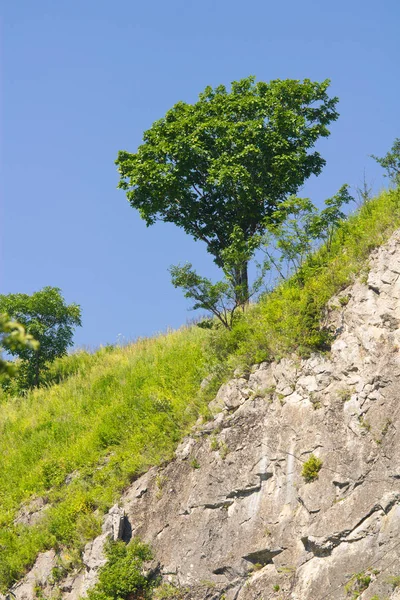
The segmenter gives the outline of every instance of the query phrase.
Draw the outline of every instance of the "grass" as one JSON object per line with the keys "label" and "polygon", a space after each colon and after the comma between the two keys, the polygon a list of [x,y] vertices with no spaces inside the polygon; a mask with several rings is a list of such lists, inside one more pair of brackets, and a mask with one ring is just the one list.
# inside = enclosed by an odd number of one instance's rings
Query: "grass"
{"label": "grass", "polygon": [[[317,251],[297,275],[285,282],[247,311],[230,331],[219,328],[206,330],[193,326],[120,348],[104,348],[94,354],[81,352],[57,361],[47,373],[48,386],[20,398],[0,397],[0,451],[2,458],[0,474],[0,589],[4,591],[31,566],[38,552],[54,547],[62,553],[76,556],[86,542],[100,531],[101,518],[129,483],[151,466],[163,463],[171,458],[177,443],[201,414],[205,414],[211,393],[238,367],[245,370],[255,363],[277,359],[294,352],[307,357],[311,352],[328,350],[332,334],[321,326],[328,300],[365,271],[366,261],[371,250],[385,242],[393,231],[400,226],[400,192],[390,191],[365,204],[357,214],[349,218],[335,234],[329,253],[326,246]],[[46,497],[50,506],[39,523],[31,526],[13,523],[21,507],[36,497]],[[200,392],[200,382],[210,372],[215,375],[208,393]]]}
{"label": "grass", "polygon": [[[205,408],[208,399],[198,394],[200,383],[208,369],[205,341],[209,333],[194,326],[111,351],[103,351],[91,361],[84,357],[85,368],[60,384],[38,390],[23,398],[11,399],[2,405],[0,420],[2,466],[0,473],[0,586],[4,590],[18,579],[35,558],[38,552],[50,547],[82,548],[83,544],[99,532],[101,515],[114,503],[124,488],[136,477],[150,466],[170,459],[177,442]],[[20,505],[37,496],[46,497],[51,505],[40,524],[31,526],[13,524]]]}

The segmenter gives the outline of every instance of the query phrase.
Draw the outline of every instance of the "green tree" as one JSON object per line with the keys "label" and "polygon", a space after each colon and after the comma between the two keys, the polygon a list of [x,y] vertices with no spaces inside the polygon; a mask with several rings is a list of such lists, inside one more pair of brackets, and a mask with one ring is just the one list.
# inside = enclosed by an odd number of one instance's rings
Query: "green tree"
{"label": "green tree", "polygon": [[81,325],[81,311],[79,306],[75,304],[67,305],[58,287],[46,287],[41,290],[30,295],[24,294],[16,294],[0,295],[0,312],[6,313],[25,328],[28,334],[38,341],[39,347],[34,347],[30,345],[19,345],[8,347],[10,354],[19,357],[21,361],[20,377],[22,387],[32,387],[40,385],[40,376],[46,365],[56,358],[66,354],[67,349],[72,343],[74,327]]}
{"label": "green tree", "polygon": [[1,352],[5,350],[6,351],[13,354],[19,351],[28,349],[35,350],[38,348],[38,342],[34,340],[32,336],[27,334],[23,326],[16,322],[11,320],[7,314],[3,313],[0,315],[0,381],[4,376],[13,377],[17,372],[17,366],[13,363],[5,359],[1,356]]}
{"label": "green tree", "polygon": [[[253,76],[232,83],[231,92],[221,85],[214,89],[207,87],[194,104],[179,102],[144,133],[144,141],[135,154],[121,150],[116,161],[120,176],[119,187],[125,190],[130,204],[139,211],[148,226],[158,221],[175,223],[196,240],[203,240],[218,266],[224,268],[224,254],[231,245],[235,229],[240,229],[244,245],[264,232],[266,216],[272,219],[277,207],[289,196],[295,194],[307,178],[320,173],[325,163],[319,152],[313,150],[318,139],[329,135],[328,124],[339,117],[336,111],[337,97],[329,98],[327,92],[329,80],[321,82],[290,80],[278,80],[256,83]],[[234,287],[238,303],[243,304],[248,297],[248,253],[233,266]]]}
{"label": "green tree", "polygon": [[370,155],[386,170],[388,178],[397,186],[400,185],[400,138],[396,138],[393,144],[391,149],[384,157],[380,158],[374,155]]}

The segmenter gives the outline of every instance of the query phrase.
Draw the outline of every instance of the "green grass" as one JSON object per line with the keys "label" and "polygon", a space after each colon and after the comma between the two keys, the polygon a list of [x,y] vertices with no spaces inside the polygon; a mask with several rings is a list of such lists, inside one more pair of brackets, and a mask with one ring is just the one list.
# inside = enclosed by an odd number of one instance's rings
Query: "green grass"
{"label": "green grass", "polygon": [[[129,482],[150,466],[170,459],[177,442],[206,406],[207,400],[198,394],[200,382],[208,371],[205,341],[209,333],[193,326],[109,352],[103,351],[89,362],[85,356],[85,369],[58,385],[36,391],[23,398],[12,399],[2,405],[0,416],[0,449],[2,460],[0,476],[0,585],[3,590],[17,579],[32,562],[38,552],[53,546],[80,547],[99,532],[99,516],[112,505]],[[19,506],[35,496],[46,496],[52,505],[41,524],[30,527],[13,524]],[[68,485],[65,480],[69,474],[74,474]]]}
{"label": "green grass", "polygon": [[[299,273],[249,309],[230,332],[219,328],[206,330],[193,326],[120,348],[104,348],[94,354],[79,352],[58,361],[47,372],[48,386],[20,398],[0,397],[0,452],[2,459],[0,474],[0,589],[5,590],[31,566],[38,552],[54,547],[75,556],[85,543],[99,533],[102,514],[112,505],[130,482],[149,467],[169,461],[178,442],[201,413],[205,415],[212,390],[237,367],[248,369],[251,364],[280,358],[293,352],[306,357],[310,352],[329,349],[331,334],[319,326],[328,300],[364,270],[370,251],[386,241],[392,232],[400,226],[400,192],[385,192],[364,206],[339,229],[334,238],[330,251],[321,247]],[[31,527],[13,524],[20,506],[39,496],[47,498],[51,506],[40,523]],[[200,392],[200,381],[211,372],[215,375],[209,396]]]}

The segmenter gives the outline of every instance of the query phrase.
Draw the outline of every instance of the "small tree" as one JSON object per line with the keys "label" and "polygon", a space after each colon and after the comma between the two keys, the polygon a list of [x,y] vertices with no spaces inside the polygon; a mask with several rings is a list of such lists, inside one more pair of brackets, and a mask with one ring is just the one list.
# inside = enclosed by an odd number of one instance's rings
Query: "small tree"
{"label": "small tree", "polygon": [[74,327],[81,325],[81,310],[77,304],[66,305],[59,288],[51,287],[46,287],[30,296],[26,294],[18,294],[0,295],[0,311],[6,313],[25,328],[29,335],[39,342],[39,346],[34,348],[32,344],[24,345],[8,346],[9,353],[18,357],[22,360],[20,379],[22,387],[30,388],[40,386],[40,374],[46,366],[56,358],[64,355],[72,342]]}
{"label": "small tree", "polygon": [[232,83],[231,92],[221,85],[214,89],[207,87],[194,105],[179,102],[144,133],[144,142],[134,154],[120,150],[117,161],[120,177],[119,187],[125,190],[130,204],[139,211],[148,226],[159,220],[174,223],[196,239],[204,241],[216,264],[226,271],[226,257],[232,242],[232,236],[239,231],[246,251],[242,257],[234,250],[238,262],[228,265],[238,306],[245,304],[249,296],[248,267],[252,239],[264,233],[266,216],[273,219],[277,207],[289,196],[295,194],[308,177],[320,173],[326,161],[313,149],[319,138],[329,136],[328,125],[338,117],[336,110],[337,98],[329,98],[327,92],[329,80],[321,82],[290,80],[255,83],[254,76]]}
{"label": "small tree", "polygon": [[396,138],[392,146],[391,151],[388,151],[384,157],[380,158],[374,155],[370,156],[375,159],[387,172],[386,176],[397,186],[400,185],[400,138]]}

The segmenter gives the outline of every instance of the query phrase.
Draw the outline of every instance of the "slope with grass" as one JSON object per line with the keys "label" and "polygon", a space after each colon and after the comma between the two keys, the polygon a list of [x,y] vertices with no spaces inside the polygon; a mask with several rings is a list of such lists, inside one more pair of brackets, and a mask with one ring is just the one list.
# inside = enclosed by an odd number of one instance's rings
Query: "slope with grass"
{"label": "slope with grass", "polygon": [[[364,206],[338,229],[330,249],[320,248],[297,274],[249,309],[231,331],[219,329],[203,330],[195,326],[136,343],[125,348],[103,349],[93,355],[84,353],[62,359],[49,375],[49,387],[33,392],[22,398],[3,397],[0,418],[2,467],[0,475],[0,587],[4,592],[17,581],[32,564],[38,553],[50,548],[70,557],[70,568],[77,567],[84,544],[98,534],[103,515],[131,482],[153,465],[159,465],[171,459],[176,445],[201,415],[206,416],[208,403],[219,386],[237,368],[246,373],[252,364],[280,359],[295,352],[304,357],[315,351],[324,352],[329,349],[333,333],[323,324],[327,301],[364,270],[370,250],[384,243],[400,224],[400,195],[398,191],[385,192]],[[210,385],[201,388],[200,383],[211,373]]]}

